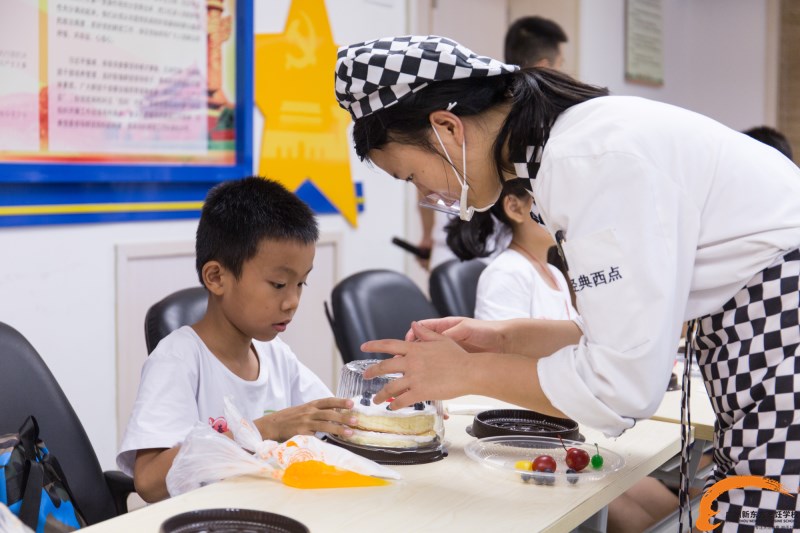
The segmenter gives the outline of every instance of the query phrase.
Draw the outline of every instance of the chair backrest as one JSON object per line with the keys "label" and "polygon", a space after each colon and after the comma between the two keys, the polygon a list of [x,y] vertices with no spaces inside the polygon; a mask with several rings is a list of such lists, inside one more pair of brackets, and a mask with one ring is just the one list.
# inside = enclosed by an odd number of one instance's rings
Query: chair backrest
{"label": "chair backrest", "polygon": [[382,339],[403,339],[412,321],[438,317],[436,309],[410,278],[401,273],[389,270],[369,270],[351,275],[338,283],[333,289],[331,299],[332,315],[326,303],[326,312],[334,334],[335,341],[345,363],[358,359],[385,358],[389,354],[370,354],[361,352],[360,346],[364,341]]}
{"label": "chair backrest", "polygon": [[437,266],[431,273],[429,280],[429,289],[431,300],[438,311],[443,316],[457,316],[474,317],[478,281],[481,274],[488,264],[484,260],[476,259],[463,262],[457,259],[452,259]]}
{"label": "chair backrest", "polygon": [[28,415],[34,415],[40,427],[40,437],[54,456],[58,459],[78,507],[90,525],[113,517],[117,514],[113,499],[95,452],[81,423],[56,380],[38,353],[22,334],[10,326],[0,322],[0,403],[0,434],[16,433]]}
{"label": "chair backrest", "polygon": [[145,337],[148,354],[152,352],[160,341],[173,331],[185,325],[190,325],[200,320],[205,314],[207,307],[208,293],[204,287],[193,287],[174,292],[151,306],[145,315]]}

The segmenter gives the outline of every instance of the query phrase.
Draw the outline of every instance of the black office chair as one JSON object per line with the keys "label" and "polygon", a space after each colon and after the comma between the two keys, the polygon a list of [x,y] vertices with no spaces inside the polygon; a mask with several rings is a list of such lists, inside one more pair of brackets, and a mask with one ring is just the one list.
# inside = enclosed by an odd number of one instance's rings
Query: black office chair
{"label": "black office chair", "polygon": [[358,359],[387,358],[390,354],[361,353],[360,346],[364,341],[382,339],[403,339],[412,321],[440,317],[434,307],[411,279],[401,273],[389,270],[369,270],[352,275],[338,283],[332,292],[330,309],[325,301],[325,312],[334,334],[334,339],[345,364]]}
{"label": "black office chair", "polygon": [[148,354],[152,352],[160,341],[173,331],[185,325],[190,325],[200,320],[205,314],[207,307],[208,293],[204,287],[193,287],[174,292],[151,306],[148,310],[145,317],[145,337]]}
{"label": "black office chair", "polygon": [[58,459],[76,502],[86,521],[91,525],[127,512],[127,496],[134,491],[133,479],[118,471],[103,472],[84,428],[59,385],[38,353],[22,334],[10,326],[0,322],[0,393],[0,434],[16,433],[28,415],[34,415],[40,427],[40,436],[52,454]]}
{"label": "black office chair", "polygon": [[429,279],[429,289],[431,300],[438,311],[443,316],[455,316],[474,317],[478,279],[488,264],[484,261],[477,259],[463,262],[457,259],[452,259],[437,266],[431,273]]}

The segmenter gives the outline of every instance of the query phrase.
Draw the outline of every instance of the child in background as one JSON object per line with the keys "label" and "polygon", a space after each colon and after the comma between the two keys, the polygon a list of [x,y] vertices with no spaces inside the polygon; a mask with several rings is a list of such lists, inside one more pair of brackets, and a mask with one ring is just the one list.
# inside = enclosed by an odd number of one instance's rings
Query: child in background
{"label": "child in background", "polygon": [[145,362],[137,396],[117,460],[120,469],[133,477],[137,491],[145,501],[153,502],[168,497],[165,478],[183,440],[198,421],[208,422],[215,430],[229,435],[224,417],[223,397],[231,394],[245,417],[253,420],[264,439],[284,440],[298,434],[330,433],[345,436],[353,432],[344,425],[354,421],[335,410],[352,408],[351,400],[335,398],[322,381],[301,363],[277,334],[286,330],[297,308],[306,279],[312,269],[318,230],[314,215],[303,202],[277,182],[255,177],[221,183],[209,192],[202,210],[196,237],[196,268],[201,282],[209,292],[206,315],[194,325],[181,327],[163,339]]}
{"label": "child in background", "polygon": [[475,313],[475,318],[483,320],[502,320],[518,318],[537,318],[569,320],[577,319],[578,314],[572,305],[567,283],[562,273],[555,267],[547,263],[548,249],[555,244],[548,231],[531,218],[532,198],[519,179],[505,182],[500,198],[488,212],[475,213],[469,223],[456,218],[447,225],[447,244],[459,259],[468,260],[478,257],[486,257],[494,252],[486,243],[489,236],[495,234],[495,220],[499,221],[511,235],[510,243],[504,251],[495,257],[482,273],[478,283]]}

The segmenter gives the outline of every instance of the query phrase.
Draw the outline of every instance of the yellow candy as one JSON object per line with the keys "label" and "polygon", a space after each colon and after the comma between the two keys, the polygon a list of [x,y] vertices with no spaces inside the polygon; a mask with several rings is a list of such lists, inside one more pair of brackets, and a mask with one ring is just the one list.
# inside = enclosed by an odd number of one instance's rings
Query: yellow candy
{"label": "yellow candy", "polygon": [[351,471],[342,470],[319,461],[309,460],[293,463],[285,470],[283,481],[286,485],[298,488],[310,489],[319,488],[335,488],[350,487],[379,486],[389,484],[386,480],[374,477],[362,475]]}
{"label": "yellow candy", "polygon": [[520,460],[515,463],[515,469],[520,470],[528,470],[528,471],[532,470],[532,461]]}

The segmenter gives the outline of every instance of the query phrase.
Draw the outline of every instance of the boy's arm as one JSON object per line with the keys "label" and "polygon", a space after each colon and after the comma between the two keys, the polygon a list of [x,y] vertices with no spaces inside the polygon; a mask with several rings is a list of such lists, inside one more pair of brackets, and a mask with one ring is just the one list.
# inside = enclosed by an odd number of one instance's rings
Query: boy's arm
{"label": "boy's arm", "polygon": [[196,397],[196,385],[199,381],[198,368],[191,364],[193,358],[180,340],[181,333],[173,332],[145,361],[135,404],[125,434],[118,459],[120,469],[133,475],[135,488],[145,501],[152,502],[167,498],[166,475],[183,441],[200,418]]}
{"label": "boy's arm", "polygon": [[168,449],[160,448],[138,450],[134,465],[134,483],[136,491],[146,502],[151,503],[166,499],[169,495],[166,484],[166,476],[181,446],[176,446]]}

